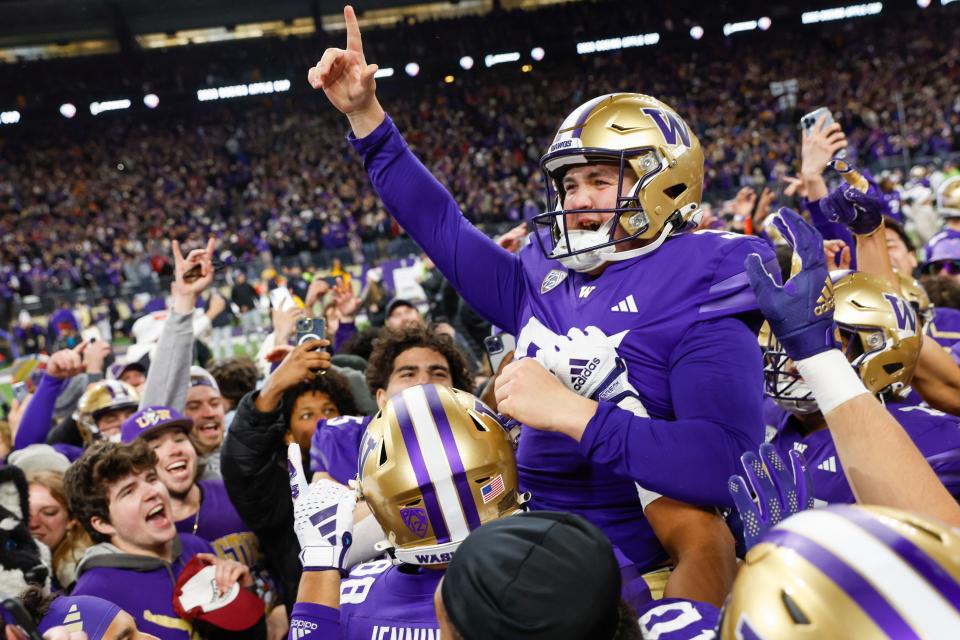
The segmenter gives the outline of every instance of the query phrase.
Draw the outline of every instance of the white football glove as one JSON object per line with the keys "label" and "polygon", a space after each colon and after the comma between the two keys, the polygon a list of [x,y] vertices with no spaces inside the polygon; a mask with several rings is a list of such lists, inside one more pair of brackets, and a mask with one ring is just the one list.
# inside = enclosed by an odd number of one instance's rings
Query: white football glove
{"label": "white football glove", "polygon": [[637,391],[629,381],[625,362],[619,357],[615,348],[609,344],[609,338],[595,327],[589,327],[586,333],[577,328],[570,329],[567,342],[553,349],[540,349],[536,358],[570,389],[579,395],[598,401],[611,402],[641,417],[649,417],[639,398]]}
{"label": "white football glove", "polygon": [[346,575],[346,556],[352,542],[352,534],[356,491],[328,479],[321,479],[311,485],[307,484],[303,470],[300,446],[294,443],[288,446],[288,467],[294,510],[294,529],[301,547],[300,557],[304,570],[325,570],[336,569]]}

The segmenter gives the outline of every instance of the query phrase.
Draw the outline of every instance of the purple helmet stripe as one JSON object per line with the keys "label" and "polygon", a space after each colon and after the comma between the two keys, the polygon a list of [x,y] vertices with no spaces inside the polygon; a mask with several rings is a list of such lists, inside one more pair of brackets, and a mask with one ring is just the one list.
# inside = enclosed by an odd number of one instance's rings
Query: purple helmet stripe
{"label": "purple helmet stripe", "polygon": [[570,134],[571,138],[580,136],[584,125],[589,116],[597,105],[608,98],[609,98],[609,94],[593,98],[583,109],[575,126],[575,129]]}
{"label": "purple helmet stripe", "polygon": [[438,544],[451,541],[437,496],[436,491],[427,470],[411,418],[404,402],[402,394],[396,394],[390,401],[396,414],[406,449],[424,500],[424,505]]}
{"label": "purple helmet stripe", "polygon": [[761,541],[792,549],[831,580],[843,591],[890,637],[905,640],[919,639],[918,635],[884,597],[863,577],[833,553],[807,537],[785,529],[773,529]]}
{"label": "purple helmet stripe", "polygon": [[918,573],[955,608],[960,609],[960,584],[924,551],[908,539],[869,514],[853,507],[836,507],[833,512],[851,521],[883,542]]}
{"label": "purple helmet stripe", "polygon": [[116,399],[117,395],[114,389],[113,381],[107,381],[104,385],[104,387],[107,391],[112,399]]}
{"label": "purple helmet stripe", "polygon": [[454,482],[464,515],[471,531],[480,527],[481,523],[478,510],[469,485],[469,481],[447,416],[438,393],[434,385],[424,385],[424,390],[434,422],[438,430],[453,477]]}

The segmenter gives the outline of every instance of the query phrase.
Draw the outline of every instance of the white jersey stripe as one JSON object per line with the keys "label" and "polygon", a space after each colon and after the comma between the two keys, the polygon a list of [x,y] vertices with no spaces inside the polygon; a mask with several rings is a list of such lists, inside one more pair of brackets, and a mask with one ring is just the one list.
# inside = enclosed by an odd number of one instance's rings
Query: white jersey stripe
{"label": "white jersey stripe", "polygon": [[[877,589],[921,637],[942,637],[943,629],[960,629],[960,617],[954,608],[911,567],[885,545],[864,529],[838,515],[828,511],[807,511],[803,518],[789,518],[778,526],[805,536],[815,541],[841,558],[849,558],[852,566],[863,568],[859,573]],[[828,537],[822,535],[823,530],[837,533]]]}
{"label": "white jersey stripe", "polygon": [[436,495],[445,519],[451,540],[463,540],[470,533],[453,479],[453,475],[436,425],[433,419],[425,393],[421,387],[416,387],[405,390],[403,399],[407,407],[423,456],[425,466],[436,490]]}

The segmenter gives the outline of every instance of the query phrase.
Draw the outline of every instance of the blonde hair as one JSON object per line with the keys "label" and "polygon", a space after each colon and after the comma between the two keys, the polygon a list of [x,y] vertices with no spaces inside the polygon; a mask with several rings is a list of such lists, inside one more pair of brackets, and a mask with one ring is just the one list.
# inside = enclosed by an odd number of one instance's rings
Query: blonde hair
{"label": "blonde hair", "polygon": [[76,579],[77,567],[85,552],[93,543],[90,537],[71,512],[70,512],[64,488],[63,475],[55,471],[44,470],[40,471],[32,471],[26,474],[28,484],[37,484],[47,489],[51,496],[67,511],[69,519],[64,537],[55,549],[51,549],[53,570],[58,581],[63,589],[67,589]]}

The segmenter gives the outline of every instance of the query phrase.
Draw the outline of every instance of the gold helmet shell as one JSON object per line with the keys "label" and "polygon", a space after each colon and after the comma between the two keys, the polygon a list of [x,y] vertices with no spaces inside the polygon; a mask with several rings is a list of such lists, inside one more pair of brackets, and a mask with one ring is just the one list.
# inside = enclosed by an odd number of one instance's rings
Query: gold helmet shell
{"label": "gold helmet shell", "polygon": [[955,218],[960,217],[960,175],[954,175],[944,180],[939,186],[936,199],[937,211],[941,216],[948,218]]}
{"label": "gold helmet shell", "polygon": [[854,638],[861,640],[914,637],[927,638],[956,637],[960,624],[960,534],[942,523],[907,512],[884,507],[840,505],[802,512],[781,522],[747,553],[721,615],[718,636],[724,640],[744,638],[810,639],[825,640]]}
{"label": "gold helmet shell", "polygon": [[94,440],[103,438],[97,425],[97,419],[106,412],[121,409],[137,410],[140,398],[136,390],[128,384],[118,380],[104,380],[91,385],[80,398],[74,417],[85,444],[88,445]]}
{"label": "gold helmet shell", "polygon": [[914,372],[922,343],[917,316],[912,305],[890,284],[881,278],[861,272],[835,272],[832,276],[834,284],[835,305],[834,318],[838,328],[842,347],[847,358],[858,372],[866,388],[874,393],[900,390],[909,384]]}
{"label": "gold helmet shell", "polygon": [[520,508],[517,472],[513,445],[506,430],[493,412],[471,394],[440,385],[429,384],[409,388],[391,397],[369,425],[363,437],[359,462],[360,491],[387,537],[387,548],[398,561],[409,564],[444,564],[450,561],[459,545],[471,531],[489,521],[517,512]]}
{"label": "gold helmet shell", "polygon": [[[618,256],[612,248],[602,255],[605,260],[624,259],[654,250],[672,233],[682,229],[693,220],[700,207],[704,175],[704,153],[697,136],[684,120],[668,105],[651,96],[635,93],[615,93],[597,97],[582,104],[565,118],[541,162],[547,185],[546,213],[534,218],[538,224],[549,227],[555,247],[549,252],[542,246],[547,255],[556,259],[632,240],[646,241],[645,247]],[[608,240],[592,247],[571,248],[565,215],[586,211],[563,208],[564,193],[562,179],[569,168],[590,164],[614,164],[620,167],[619,197],[615,209],[593,209],[593,213],[616,213],[617,223],[610,226]],[[624,194],[623,183],[638,178],[634,187]],[[614,238],[617,225],[622,231],[619,238]]]}

